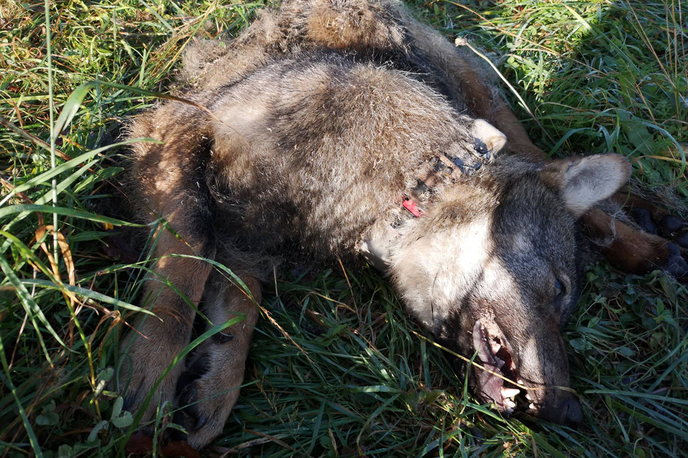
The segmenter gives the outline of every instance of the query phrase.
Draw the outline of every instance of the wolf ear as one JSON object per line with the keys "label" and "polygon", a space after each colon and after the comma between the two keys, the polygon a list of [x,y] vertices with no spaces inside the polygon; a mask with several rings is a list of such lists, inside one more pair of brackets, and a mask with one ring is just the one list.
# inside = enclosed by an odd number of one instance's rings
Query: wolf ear
{"label": "wolf ear", "polygon": [[597,203],[613,195],[624,184],[629,180],[631,169],[629,161],[621,155],[615,154],[605,154],[573,159],[553,161],[546,165],[541,174],[544,181],[549,185],[559,190],[561,196],[568,210],[578,217]]}
{"label": "wolf ear", "polygon": [[487,152],[497,153],[504,147],[507,141],[507,136],[486,121],[478,118],[474,123],[471,132],[472,136],[484,144],[487,148]]}

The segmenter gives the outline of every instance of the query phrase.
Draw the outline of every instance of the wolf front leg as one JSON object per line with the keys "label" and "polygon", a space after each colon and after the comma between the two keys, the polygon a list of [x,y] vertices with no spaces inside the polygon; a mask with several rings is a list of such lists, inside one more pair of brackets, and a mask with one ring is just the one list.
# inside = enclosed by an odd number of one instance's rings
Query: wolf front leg
{"label": "wolf front leg", "polygon": [[[159,403],[174,400],[177,378],[183,370],[183,361],[175,360],[190,340],[196,305],[200,302],[211,267],[203,258],[215,258],[215,245],[210,196],[204,178],[205,165],[209,154],[206,113],[194,106],[173,102],[144,113],[136,118],[129,127],[129,137],[134,138],[153,138],[158,142],[142,141],[133,144],[131,175],[132,200],[139,208],[142,221],[150,222],[160,221],[153,239],[155,264],[146,281],[140,304],[153,312],[155,316],[140,314],[120,344],[118,383],[120,390],[125,390],[125,407],[132,411],[140,411],[149,393],[155,389],[153,398],[146,408],[143,421],[151,419]],[[156,384],[169,366],[170,371],[156,389]]]}
{"label": "wolf front leg", "polygon": [[155,389],[155,393],[145,410],[143,421],[153,419],[157,407],[167,401],[174,401],[176,382],[184,368],[184,361],[178,361],[157,387],[155,385],[165,371],[175,360],[189,342],[195,314],[195,307],[199,305],[211,265],[197,257],[213,257],[212,241],[195,236],[188,230],[189,218],[182,209],[178,209],[169,218],[164,227],[160,228],[154,238],[156,245],[153,256],[157,260],[151,276],[146,282],[141,303],[156,315],[140,314],[120,344],[119,388],[126,387],[125,406],[126,410],[137,411],[142,408],[148,394]]}
{"label": "wolf front leg", "polygon": [[243,381],[246,361],[254,327],[258,318],[258,305],[261,297],[259,281],[253,277],[245,276],[241,279],[247,287],[248,291],[224,278],[222,273],[213,272],[205,294],[203,310],[213,325],[219,324],[238,317],[242,320],[205,341],[191,359],[179,381],[177,405],[180,409],[175,416],[175,422],[184,426],[187,432],[187,440],[190,445],[198,449],[208,444],[222,432],[225,423],[238,398],[241,385]]}

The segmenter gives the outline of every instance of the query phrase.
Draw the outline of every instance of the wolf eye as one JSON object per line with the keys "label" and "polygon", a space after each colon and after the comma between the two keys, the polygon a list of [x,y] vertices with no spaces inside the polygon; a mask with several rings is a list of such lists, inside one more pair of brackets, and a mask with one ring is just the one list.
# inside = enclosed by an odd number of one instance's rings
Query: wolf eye
{"label": "wolf eye", "polygon": [[557,298],[558,298],[563,296],[565,292],[565,288],[563,282],[557,278],[555,278],[555,294]]}

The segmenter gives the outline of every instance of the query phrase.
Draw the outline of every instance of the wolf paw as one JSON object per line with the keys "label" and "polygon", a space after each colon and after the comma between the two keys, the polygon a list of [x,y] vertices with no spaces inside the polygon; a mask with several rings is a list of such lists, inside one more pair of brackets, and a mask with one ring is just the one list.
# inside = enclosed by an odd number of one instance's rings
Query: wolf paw
{"label": "wolf paw", "polygon": [[685,256],[688,255],[688,223],[683,219],[671,214],[665,214],[659,218],[646,208],[634,208],[629,213],[638,226],[645,232],[661,237],[667,242],[664,247],[665,254],[662,258],[663,262],[658,266],[679,280],[684,282],[688,281],[688,263]]}
{"label": "wolf paw", "polygon": [[[134,371],[129,378],[129,387],[125,393],[123,409],[135,413],[141,409],[149,393],[152,391],[155,384],[165,367],[164,364],[157,368],[144,371]],[[155,392],[142,417],[141,425],[154,418],[158,407],[166,402],[171,402],[174,400],[175,386],[174,381],[176,375],[173,370],[162,382]],[[152,368],[156,365],[149,361]]]}
{"label": "wolf paw", "polygon": [[238,398],[240,389],[243,379],[245,362],[243,358],[233,365],[231,356],[234,352],[225,347],[235,344],[231,342],[225,343],[214,343],[208,346],[203,353],[194,360],[180,377],[178,383],[176,404],[179,408],[174,417],[174,422],[184,427],[186,431],[186,440],[192,447],[199,449],[207,445],[221,433],[228,417]]}
{"label": "wolf paw", "polygon": [[682,248],[688,249],[688,223],[684,220],[673,215],[666,215],[660,220],[661,235],[670,240]]}
{"label": "wolf paw", "polygon": [[666,263],[663,267],[665,271],[677,278],[680,281],[684,282],[688,281],[688,263],[682,254],[679,246],[673,243],[669,243],[667,246],[669,253]]}
{"label": "wolf paw", "polygon": [[635,208],[629,213],[633,219],[644,231],[652,234],[659,235],[666,239],[671,241],[682,248],[688,248],[688,223],[683,219],[671,214],[667,214],[660,217],[655,217],[648,209],[642,208]]}
{"label": "wolf paw", "polygon": [[[123,408],[131,412],[138,412],[143,406],[147,397],[154,388],[156,383],[168,366],[181,351],[183,347],[177,343],[151,338],[147,339],[135,333],[135,337],[130,335],[122,343],[122,350],[119,383],[119,387],[126,387]],[[142,417],[141,425],[154,418],[158,406],[174,400],[176,382],[183,369],[183,362],[180,362],[170,371],[157,388]]]}

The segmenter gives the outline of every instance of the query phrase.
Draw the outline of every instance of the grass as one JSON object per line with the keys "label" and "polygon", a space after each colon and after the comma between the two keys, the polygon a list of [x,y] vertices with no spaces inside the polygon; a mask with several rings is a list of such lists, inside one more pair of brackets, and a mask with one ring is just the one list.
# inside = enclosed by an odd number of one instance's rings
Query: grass
{"label": "grass", "polygon": [[[121,410],[121,397],[109,391],[119,331],[130,317],[148,264],[118,262],[106,248],[105,237],[124,224],[102,215],[108,199],[126,199],[122,189],[109,183],[121,175],[125,147],[117,143],[122,120],[156,103],[155,94],[168,92],[184,46],[191,37],[231,38],[247,25],[262,3],[177,2],[172,0],[54,1],[49,4],[52,62],[47,59],[44,3],[7,0],[0,4],[0,180],[2,191],[0,220],[0,457],[120,456],[133,418]],[[387,283],[369,269],[311,271],[267,286],[263,306],[289,337],[263,317],[253,343],[245,387],[220,439],[205,452],[211,456],[238,454],[272,456],[686,456],[688,439],[688,291],[658,271],[645,276],[624,275],[604,264],[591,265],[579,309],[566,328],[573,382],[584,406],[585,424],[577,431],[520,417],[506,421],[466,393],[464,379],[452,370],[446,356],[406,314]],[[516,1],[455,3],[412,1],[417,14],[449,36],[467,36],[497,59],[498,67],[538,120],[514,104],[536,144],[553,154],[617,152],[632,160],[635,174],[645,186],[673,190],[675,211],[685,217],[688,194],[683,146],[688,140],[687,12],[681,3],[637,0],[557,2]],[[72,114],[54,140],[55,172],[51,174],[51,117],[63,112]],[[84,96],[80,109],[67,99],[79,85],[98,81],[74,96]],[[175,427],[165,419],[158,430]]]}

